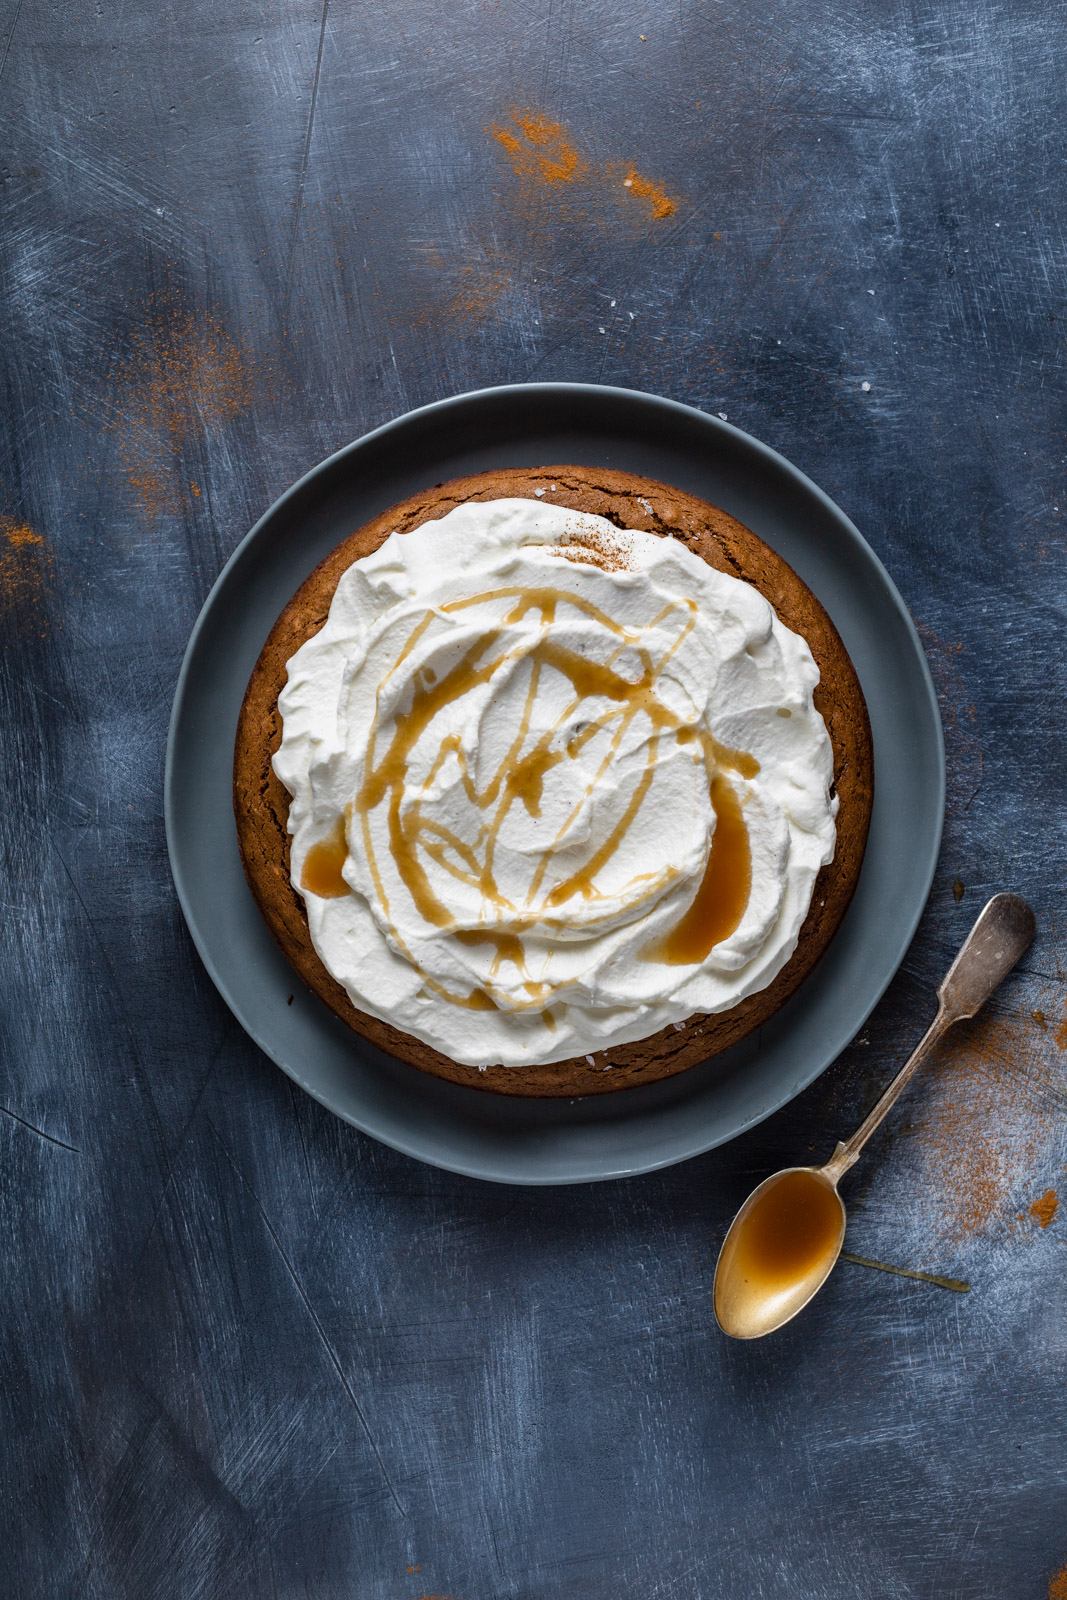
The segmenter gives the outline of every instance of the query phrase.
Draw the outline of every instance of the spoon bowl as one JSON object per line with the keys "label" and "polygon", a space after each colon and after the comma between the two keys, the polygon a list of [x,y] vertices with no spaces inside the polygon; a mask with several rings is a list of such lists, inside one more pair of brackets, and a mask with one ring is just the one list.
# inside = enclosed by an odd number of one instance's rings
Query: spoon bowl
{"label": "spoon bowl", "polygon": [[737,1213],[725,1239],[716,1270],[713,1301],[716,1320],[725,1333],[739,1339],[759,1338],[783,1325],[800,1312],[817,1293],[835,1265],[844,1241],[846,1214],[835,1183],[823,1168],[793,1167],[775,1173],[756,1188]]}

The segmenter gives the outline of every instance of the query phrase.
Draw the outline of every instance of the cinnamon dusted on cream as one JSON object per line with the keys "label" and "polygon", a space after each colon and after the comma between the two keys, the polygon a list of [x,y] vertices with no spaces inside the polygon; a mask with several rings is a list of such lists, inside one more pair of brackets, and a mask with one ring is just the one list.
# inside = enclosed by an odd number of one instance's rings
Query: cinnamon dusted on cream
{"label": "cinnamon dusted on cream", "polygon": [[290,794],[291,875],[303,897],[315,951],[357,1006],[465,1064],[554,1062],[636,1040],[700,1012],[723,1011],[771,982],[794,950],[819,868],[834,856],[831,741],[811,699],[819,674],[809,649],[750,585],[714,570],[680,543],[537,501],[507,499],[469,504],[384,544],[341,576],[325,626],[293,655],[279,703],[284,733],[273,767]]}

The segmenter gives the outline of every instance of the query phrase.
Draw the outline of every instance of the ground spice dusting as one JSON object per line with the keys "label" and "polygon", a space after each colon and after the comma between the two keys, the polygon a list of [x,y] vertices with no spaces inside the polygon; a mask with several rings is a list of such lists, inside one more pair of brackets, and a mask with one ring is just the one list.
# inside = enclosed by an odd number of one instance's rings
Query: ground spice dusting
{"label": "ground spice dusting", "polygon": [[1029,1208],[1031,1217],[1038,1222],[1043,1229],[1048,1227],[1054,1219],[1058,1210],[1059,1203],[1056,1191],[1049,1189],[1038,1199],[1033,1202]]}
{"label": "ground spice dusting", "polygon": [[[520,258],[565,255],[569,246],[606,229],[642,229],[674,215],[681,205],[661,184],[640,171],[632,160],[611,157],[595,161],[582,150],[580,140],[560,121],[537,109],[514,107],[500,121],[488,125],[484,130],[506,155],[517,184],[508,182],[492,197],[513,211],[511,222],[521,226]],[[439,307],[419,309],[412,321],[419,327],[442,316],[451,332],[459,324],[518,318],[531,327],[541,327],[540,292],[532,293],[523,271],[498,241],[510,233],[509,219],[497,217],[488,238],[472,251],[475,259],[450,267],[447,253],[429,252],[425,259],[439,281],[447,281],[452,292]]]}
{"label": "ground spice dusting", "polygon": [[568,544],[559,546],[560,552],[572,561],[596,566],[605,571],[615,572],[629,569],[630,542],[621,536],[615,537],[608,535],[605,530],[588,528],[577,525],[568,530]]}
{"label": "ground spice dusting", "polygon": [[1050,1600],[1067,1600],[1067,1563],[1050,1580],[1048,1595]]}
{"label": "ground spice dusting", "polygon": [[990,1011],[951,1030],[931,1067],[929,1089],[915,1118],[917,1148],[923,1167],[923,1180],[937,1204],[942,1238],[956,1243],[1008,1222],[1018,1205],[1018,1195],[1047,1169],[1056,1144],[1058,1125],[1057,1098],[1062,1095],[1062,1062],[1029,1011],[1009,1015]]}
{"label": "ground spice dusting", "polygon": [[627,176],[623,181],[625,187],[631,189],[634,196],[649,202],[654,219],[662,219],[673,215],[676,209],[676,203],[661,186],[639,173],[636,168],[631,167]]}
{"label": "ground spice dusting", "polygon": [[1054,1036],[1057,1047],[1061,1050],[1067,1050],[1067,1008],[1065,1008],[1064,1016]]}
{"label": "ground spice dusting", "polygon": [[448,320],[484,320],[492,315],[512,287],[512,277],[503,269],[484,266],[480,267],[469,264],[461,272],[458,287],[444,310]]}
{"label": "ground spice dusting", "polygon": [[512,127],[492,125],[490,132],[511,157],[513,169],[518,176],[535,179],[542,184],[553,186],[572,183],[588,169],[561,124],[537,112],[515,110],[510,113]]}
{"label": "ground spice dusting", "polygon": [[514,173],[542,196],[583,187],[588,198],[613,199],[621,208],[632,208],[635,200],[642,215],[658,221],[674,215],[679,203],[658,183],[638,171],[634,163],[611,159],[600,164],[587,161],[564,125],[540,112],[515,108],[509,112],[509,124],[492,124],[487,130],[509,155]]}
{"label": "ground spice dusting", "polygon": [[178,509],[188,491],[198,498],[201,490],[181,473],[182,457],[195,442],[229,425],[253,404],[255,364],[216,318],[152,301],[143,327],[135,336],[128,356],[108,374],[118,389],[117,420],[112,426],[120,438],[120,454],[126,474],[147,515],[158,515]]}
{"label": "ground spice dusting", "polygon": [[55,555],[48,540],[25,523],[13,518],[0,516],[0,616],[6,624],[15,623],[20,634],[45,631],[40,609],[49,584],[54,574]]}

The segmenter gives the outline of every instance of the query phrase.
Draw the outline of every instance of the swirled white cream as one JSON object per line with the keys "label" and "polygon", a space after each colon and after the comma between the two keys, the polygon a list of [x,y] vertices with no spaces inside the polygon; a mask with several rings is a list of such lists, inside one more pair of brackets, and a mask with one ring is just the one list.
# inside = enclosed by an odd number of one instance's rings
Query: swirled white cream
{"label": "swirled white cream", "polygon": [[275,771],[290,793],[291,873],[304,898],[314,948],[356,1006],[467,1064],[551,1062],[639,1039],[696,1013],[722,1011],[770,982],[794,950],[819,867],[833,857],[832,747],[811,695],[820,675],[805,641],[784,627],[754,588],[711,568],[679,543],[537,501],[506,499],[463,506],[356,561],[340,579],[325,626],[289,660]]}

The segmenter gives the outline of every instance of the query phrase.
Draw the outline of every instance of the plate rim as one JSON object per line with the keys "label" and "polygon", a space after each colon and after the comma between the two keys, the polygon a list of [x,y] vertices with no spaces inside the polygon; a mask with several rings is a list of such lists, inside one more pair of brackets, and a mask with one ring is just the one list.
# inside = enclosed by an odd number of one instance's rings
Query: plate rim
{"label": "plate rim", "polygon": [[176,682],[167,731],[163,777],[164,827],[171,873],[184,921],[206,972],[235,1019],[270,1060],[331,1113],[392,1149],[438,1168],[483,1181],[535,1186],[556,1186],[621,1179],[661,1170],[705,1153],[748,1132],[803,1093],[832,1064],[843,1047],[818,1054],[819,1063],[799,1084],[785,1089],[729,1133],[696,1139],[689,1148],[610,1171],[589,1171],[565,1177],[549,1172],[512,1174],[485,1170],[465,1161],[427,1152],[418,1139],[407,1140],[383,1131],[334,1104],[278,1055],[245,1013],[219,969],[198,920],[176,843],[175,742],[201,635],[206,629],[216,596],[261,531],[316,478],[377,441],[434,416],[472,402],[532,395],[569,395],[651,405],[718,433],[736,438],[749,451],[801,486],[844,531],[875,571],[901,622],[914,655],[930,712],[936,757],[936,816],[926,858],[918,878],[923,887],[904,923],[884,976],[865,1013],[863,1027],[898,972],[926,908],[940,854],[945,818],[947,775],[943,727],[933,678],[922,642],[907,605],[884,563],[850,518],[815,481],[773,447],[736,426],[697,407],[660,395],[616,385],[544,381],[486,386],[436,400],[393,417],[320,459],[275,498],[235,546],[205,596],[187,642]]}

